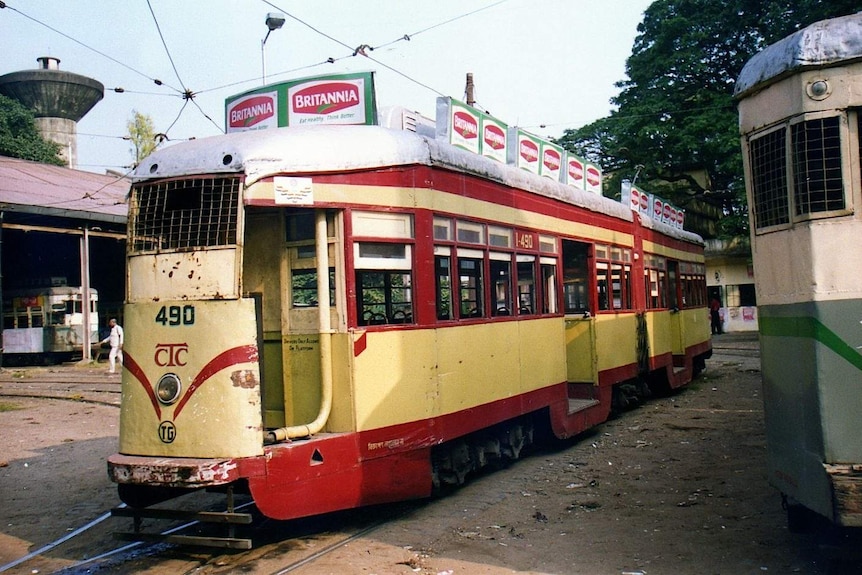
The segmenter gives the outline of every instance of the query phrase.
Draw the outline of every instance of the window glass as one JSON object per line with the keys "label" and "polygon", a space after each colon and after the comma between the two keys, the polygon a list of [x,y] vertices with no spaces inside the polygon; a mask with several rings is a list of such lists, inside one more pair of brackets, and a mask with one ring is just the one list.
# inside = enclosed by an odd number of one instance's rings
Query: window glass
{"label": "window glass", "polygon": [[483,290],[482,277],[483,260],[477,258],[463,257],[459,255],[458,260],[459,292],[459,317],[464,318],[479,317],[483,316],[483,303],[482,294]]}
{"label": "window glass", "polygon": [[357,297],[359,312],[358,325],[374,325],[412,323],[413,319],[412,300],[412,282],[410,273],[390,270],[357,270]]}
{"label": "window glass", "polygon": [[786,149],[785,130],[779,129],[751,141],[749,145],[752,192],[754,204],[755,224],[758,229],[788,223],[789,217],[786,164]]}
{"label": "window glass", "polygon": [[557,267],[555,263],[548,263],[543,260],[541,264],[542,284],[542,303],[543,307],[542,312],[550,314],[557,313],[558,309],[558,300],[556,271]]}
{"label": "window glass", "polygon": [[457,225],[457,240],[461,242],[473,244],[485,244],[484,226],[480,224],[458,220]]}
{"label": "window glass", "polygon": [[568,240],[562,240],[563,289],[564,313],[584,313],[590,310],[588,293],[589,277],[588,261],[589,249],[589,244]]}
{"label": "window glass", "polygon": [[[293,307],[318,307],[317,280],[317,273],[316,269],[297,269],[291,271],[291,277],[292,303]],[[334,268],[329,268],[329,294],[330,306],[335,304],[335,272]]]}
{"label": "window glass", "polygon": [[792,125],[791,134],[793,153],[794,183],[794,203],[796,215],[845,209],[841,166],[841,154],[839,124],[839,118],[836,116],[802,122]]}
{"label": "window glass", "polygon": [[512,288],[511,261],[507,255],[505,259],[498,257],[492,257],[490,261],[490,270],[492,285],[492,295],[494,303],[490,313],[494,316],[506,316],[513,315],[512,304]]}
{"label": "window glass", "polygon": [[527,256],[519,255],[517,259],[518,303],[518,313],[521,315],[527,315],[537,313],[535,283],[535,258],[532,256]]}
{"label": "window glass", "polygon": [[512,231],[511,229],[494,226],[489,226],[488,230],[489,238],[489,245],[493,247],[501,248],[510,248],[512,245]]}
{"label": "window glass", "polygon": [[447,320],[454,319],[452,301],[451,276],[451,258],[447,255],[435,255],[435,262],[436,312],[437,320]]}
{"label": "window glass", "polygon": [[435,217],[433,221],[433,235],[435,240],[442,241],[450,241],[453,239],[452,232],[452,220],[447,218]]}

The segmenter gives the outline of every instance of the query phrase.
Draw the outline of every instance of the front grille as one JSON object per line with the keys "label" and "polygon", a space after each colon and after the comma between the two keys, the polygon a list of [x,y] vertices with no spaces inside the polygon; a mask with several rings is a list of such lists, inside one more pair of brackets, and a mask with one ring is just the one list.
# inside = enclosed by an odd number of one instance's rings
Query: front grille
{"label": "front grille", "polygon": [[133,186],[130,207],[130,232],[129,245],[132,252],[194,249],[208,247],[234,245],[237,239],[237,226],[241,181],[239,177],[214,177],[164,181]]}

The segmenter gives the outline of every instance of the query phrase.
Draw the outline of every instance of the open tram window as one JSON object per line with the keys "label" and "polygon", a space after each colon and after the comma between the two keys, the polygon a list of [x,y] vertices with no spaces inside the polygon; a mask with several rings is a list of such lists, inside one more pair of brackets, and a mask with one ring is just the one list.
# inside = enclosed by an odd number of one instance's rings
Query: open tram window
{"label": "open tram window", "polygon": [[357,271],[357,291],[358,307],[361,311],[358,320],[359,325],[373,325],[407,323],[412,323],[413,319],[412,300],[412,285],[410,272],[365,270],[367,271]]}
{"label": "open tram window", "polygon": [[667,307],[667,263],[665,258],[657,256],[646,255],[644,266],[644,285],[646,293],[646,307],[649,309],[661,309]]}
{"label": "open tram window", "polygon": [[472,250],[466,253],[459,249],[458,260],[459,298],[459,317],[464,318],[482,317],[484,313],[483,304],[483,263],[482,252],[472,253]]}
{"label": "open tram window", "polygon": [[506,316],[513,315],[512,306],[512,285],[511,260],[509,254],[504,254],[490,253],[490,273],[493,283],[492,287],[494,300],[490,313],[494,316]]}
{"label": "open tram window", "polygon": [[356,275],[357,304],[359,325],[374,325],[398,323],[413,323],[411,260],[411,246],[399,243],[371,242],[358,242],[355,246],[355,260],[357,268]]}
{"label": "open tram window", "polygon": [[435,279],[436,301],[436,315],[438,320],[449,320],[454,319],[452,300],[451,263],[452,259],[448,254],[448,249],[444,248],[437,248],[438,253],[435,257]]}
{"label": "open tram window", "polygon": [[536,302],[535,275],[535,256],[517,255],[517,262],[518,300],[518,311],[519,315],[526,315],[535,314],[537,309]]}
{"label": "open tram window", "polygon": [[589,282],[589,254],[590,244],[568,240],[562,240],[563,271],[563,287],[564,313],[586,313],[590,311],[588,290]]}
{"label": "open tram window", "polygon": [[556,270],[557,269],[556,260],[548,258],[542,258],[540,266],[541,267],[542,287],[542,312],[546,314],[555,314],[558,310],[558,294]]}
{"label": "open tram window", "polygon": [[353,243],[353,261],[355,269],[355,285],[357,304],[357,325],[370,325],[414,323],[412,260],[413,217],[408,213],[354,211],[351,216],[354,236],[379,238],[372,241],[358,240]]}

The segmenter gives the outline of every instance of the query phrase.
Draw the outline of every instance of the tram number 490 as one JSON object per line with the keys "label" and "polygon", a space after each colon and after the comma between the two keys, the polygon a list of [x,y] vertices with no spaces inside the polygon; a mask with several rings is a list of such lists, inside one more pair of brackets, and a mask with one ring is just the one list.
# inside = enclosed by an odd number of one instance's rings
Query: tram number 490
{"label": "tram number 490", "polygon": [[193,325],[195,322],[195,307],[192,305],[185,305],[183,306],[162,306],[155,318],[155,322],[164,325],[174,326],[185,325]]}

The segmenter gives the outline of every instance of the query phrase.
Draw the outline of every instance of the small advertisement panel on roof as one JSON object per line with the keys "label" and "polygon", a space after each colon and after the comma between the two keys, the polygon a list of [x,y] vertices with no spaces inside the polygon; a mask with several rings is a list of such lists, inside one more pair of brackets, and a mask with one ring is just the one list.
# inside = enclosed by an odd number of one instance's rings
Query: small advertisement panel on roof
{"label": "small advertisement panel on roof", "polygon": [[228,133],[288,126],[339,124],[377,124],[374,72],[355,73],[309,77],[264,86],[228,97],[225,101],[225,126]]}
{"label": "small advertisement panel on roof", "polygon": [[679,229],[683,229],[685,213],[683,209],[679,208],[657,196],[649,193],[627,182],[623,182],[621,193],[621,203],[628,203],[632,211],[638,212],[642,215]]}
{"label": "small advertisement panel on roof", "polygon": [[448,97],[437,97],[436,137],[459,147],[480,155],[505,163],[508,150],[507,125],[499,120],[466,104]]}

